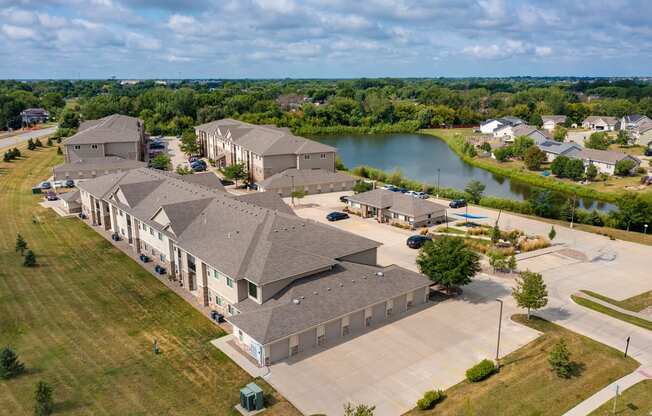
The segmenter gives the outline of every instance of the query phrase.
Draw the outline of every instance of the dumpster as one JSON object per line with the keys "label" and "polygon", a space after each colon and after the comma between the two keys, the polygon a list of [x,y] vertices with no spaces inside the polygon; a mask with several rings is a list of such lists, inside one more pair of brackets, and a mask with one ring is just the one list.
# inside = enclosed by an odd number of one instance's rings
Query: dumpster
{"label": "dumpster", "polygon": [[243,387],[240,391],[240,405],[245,409],[249,411],[253,411],[262,410],[264,406],[263,399],[263,392],[261,388],[254,383],[250,383]]}

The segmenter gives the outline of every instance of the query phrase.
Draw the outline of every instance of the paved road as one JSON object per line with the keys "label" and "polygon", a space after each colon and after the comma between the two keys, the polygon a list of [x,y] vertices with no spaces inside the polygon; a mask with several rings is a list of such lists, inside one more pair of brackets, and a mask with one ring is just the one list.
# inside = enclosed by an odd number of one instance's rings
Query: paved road
{"label": "paved road", "polygon": [[3,139],[0,139],[0,149],[17,145],[20,143],[25,142],[31,138],[43,137],[52,134],[56,131],[57,127],[50,127],[43,129],[31,131],[27,131],[11,137]]}

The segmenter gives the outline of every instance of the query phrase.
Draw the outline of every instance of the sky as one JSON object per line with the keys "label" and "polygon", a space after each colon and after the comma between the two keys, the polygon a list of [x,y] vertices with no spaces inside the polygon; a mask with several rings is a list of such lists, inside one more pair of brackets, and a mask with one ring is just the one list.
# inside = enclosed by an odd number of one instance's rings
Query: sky
{"label": "sky", "polygon": [[633,76],[652,76],[652,0],[642,0],[265,0],[0,0],[0,78],[176,78],[345,78],[368,77]]}

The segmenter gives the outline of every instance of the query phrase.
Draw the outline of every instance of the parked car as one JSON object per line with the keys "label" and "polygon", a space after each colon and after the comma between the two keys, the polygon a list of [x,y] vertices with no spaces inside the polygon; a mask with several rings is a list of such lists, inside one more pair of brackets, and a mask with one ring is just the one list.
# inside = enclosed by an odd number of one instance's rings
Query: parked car
{"label": "parked car", "polygon": [[397,188],[393,185],[386,184],[388,185],[383,185],[383,186],[379,188],[382,189],[390,191],[395,192]]}
{"label": "parked car", "polygon": [[644,155],[647,156],[652,156],[652,148],[650,147],[649,147],[645,149]]}
{"label": "parked car", "polygon": [[412,196],[416,198],[422,199],[426,199],[429,197],[427,193],[419,191],[409,191],[405,194]]}
{"label": "parked car", "polygon": [[198,158],[200,157],[194,156],[189,156],[188,158],[188,162],[191,163],[196,162],[194,161],[202,160]]}
{"label": "parked car", "polygon": [[74,180],[70,179],[67,179],[64,183],[65,187],[70,188],[74,187],[75,185],[75,184]]}
{"label": "parked car", "polygon": [[399,192],[404,194],[408,192],[408,189],[404,188],[400,188],[398,187],[394,189],[394,192]]}
{"label": "parked car", "polygon": [[340,202],[347,203],[349,197],[345,195],[339,197]]}
{"label": "parked car", "polygon": [[149,144],[150,149],[165,149],[165,144],[160,142],[159,142],[154,141]]}
{"label": "parked car", "polygon": [[43,181],[45,182],[41,182],[39,186],[40,186],[41,189],[51,189],[52,187],[50,183],[51,182]]}
{"label": "parked car", "polygon": [[335,211],[328,214],[326,217],[327,220],[333,222],[333,221],[337,221],[349,218],[349,216],[347,213],[339,212]]}
{"label": "parked car", "polygon": [[207,168],[205,164],[194,163],[190,165],[190,166],[193,171],[198,172],[206,171]]}
{"label": "parked car", "polygon": [[414,249],[418,249],[422,247],[427,241],[432,241],[431,237],[422,235],[414,235],[409,237],[408,238],[406,242],[406,243],[408,247]]}
{"label": "parked car", "polygon": [[59,199],[59,198],[55,192],[53,191],[49,191],[46,196],[46,199],[49,201],[55,201]]}
{"label": "parked car", "polygon": [[258,190],[258,185],[255,183],[246,183],[245,186],[246,189],[253,190]]}
{"label": "parked car", "polygon": [[465,207],[467,204],[468,203],[464,200],[466,199],[455,199],[450,202],[449,205],[450,208],[458,208]]}

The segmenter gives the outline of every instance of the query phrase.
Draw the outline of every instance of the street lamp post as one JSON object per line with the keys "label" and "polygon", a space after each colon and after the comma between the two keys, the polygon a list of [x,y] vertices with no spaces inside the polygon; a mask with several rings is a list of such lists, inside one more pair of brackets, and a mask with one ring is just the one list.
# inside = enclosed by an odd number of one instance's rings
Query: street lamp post
{"label": "street lamp post", "polygon": [[573,228],[574,226],[574,216],[576,201],[576,195],[573,195],[573,201],[571,209],[571,217],[570,228]]}
{"label": "street lamp post", "polygon": [[294,189],[294,177],[295,176],[291,175],[291,202],[293,207],[294,205],[294,194],[295,190]]}
{"label": "street lamp post", "polygon": [[437,186],[436,195],[437,199],[439,199],[440,187],[440,168],[438,168],[437,171]]}
{"label": "street lamp post", "polygon": [[644,234],[647,235],[648,224],[644,224]]}
{"label": "street lamp post", "polygon": [[501,328],[502,322],[503,306],[503,302],[502,300],[497,298],[496,301],[499,302],[500,306],[499,318],[498,329],[497,341],[496,354],[496,366],[499,367],[499,356],[500,348]]}

